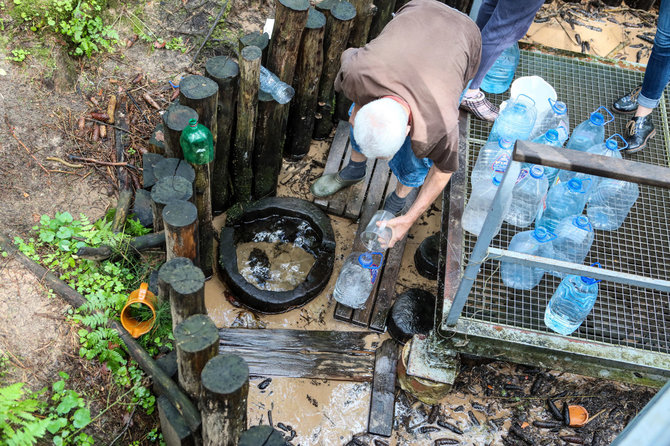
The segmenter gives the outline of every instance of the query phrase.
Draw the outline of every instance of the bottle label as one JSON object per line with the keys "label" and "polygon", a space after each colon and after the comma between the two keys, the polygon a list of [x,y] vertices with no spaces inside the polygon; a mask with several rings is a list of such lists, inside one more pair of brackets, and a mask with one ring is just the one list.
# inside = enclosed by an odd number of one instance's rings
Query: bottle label
{"label": "bottle label", "polygon": [[494,172],[497,172],[504,173],[510,161],[510,156],[506,153],[502,153],[496,158],[492,164],[492,167],[491,167]]}
{"label": "bottle label", "polygon": [[523,180],[529,174],[529,170],[524,168],[524,169],[521,170],[515,184],[517,184]]}

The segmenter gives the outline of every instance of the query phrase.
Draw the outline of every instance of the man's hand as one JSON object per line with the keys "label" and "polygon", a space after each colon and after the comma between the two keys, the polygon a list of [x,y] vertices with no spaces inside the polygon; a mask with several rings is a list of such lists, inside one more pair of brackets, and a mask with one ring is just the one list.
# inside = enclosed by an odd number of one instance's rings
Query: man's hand
{"label": "man's hand", "polygon": [[[388,228],[391,228],[392,232],[392,237],[389,243],[388,248],[392,248],[398,241],[405,237],[415,220],[409,218],[405,215],[404,215],[384,222]],[[377,226],[380,226],[382,222],[377,222]]]}

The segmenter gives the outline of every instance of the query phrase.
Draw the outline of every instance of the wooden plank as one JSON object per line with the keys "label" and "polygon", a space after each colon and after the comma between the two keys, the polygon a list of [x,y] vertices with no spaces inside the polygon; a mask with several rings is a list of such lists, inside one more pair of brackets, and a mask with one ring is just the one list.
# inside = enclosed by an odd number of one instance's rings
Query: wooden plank
{"label": "wooden plank", "polygon": [[596,155],[574,150],[564,150],[541,144],[518,140],[513,151],[513,160],[554,167],[571,171],[584,173],[642,184],[661,187],[670,188],[670,168],[622,159],[618,159],[601,155]]}
{"label": "wooden plank", "polygon": [[[382,332],[385,330],[386,315],[394,297],[395,293],[395,285],[400,267],[402,258],[407,240],[406,236],[391,249],[387,253],[381,276],[378,280],[374,299],[370,299],[365,309],[355,311],[352,317],[352,323],[359,325],[369,326],[375,330]],[[403,212],[410,208],[418,194],[418,189],[416,188],[409,193]],[[372,320],[370,316],[374,316]],[[374,321],[374,329],[372,326]]]}
{"label": "wooden plank", "polygon": [[345,201],[343,210],[341,213],[345,218],[356,219],[360,216],[361,207],[367,192],[371,185],[371,180],[373,176],[373,171],[375,168],[376,160],[368,160],[367,163],[366,174],[363,181],[354,185],[349,188],[349,198]]}
{"label": "wooden plank", "polygon": [[398,348],[393,340],[387,338],[377,350],[375,357],[375,364],[370,407],[368,425],[368,432],[372,434],[390,437],[393,429],[394,409],[394,395],[398,354]]}
{"label": "wooden plank", "polygon": [[251,349],[257,349],[261,350],[270,347],[274,350],[293,352],[297,351],[318,352],[353,353],[370,354],[375,351],[375,346],[367,346],[366,337],[377,333],[367,332],[349,332],[325,330],[321,331],[316,330],[264,329],[223,328],[219,330],[222,345]]}
{"label": "wooden plank", "polygon": [[263,376],[278,376],[296,378],[324,379],[345,381],[368,382],[372,380],[372,371],[374,364],[372,354],[357,356],[346,353],[320,352],[309,353],[266,350],[255,350],[223,345],[219,349],[220,354],[230,353],[240,356],[248,363],[250,375]]}
{"label": "wooden plank", "polygon": [[[328,213],[339,216],[342,216],[344,212],[344,208],[352,195],[352,187],[347,187],[328,197],[329,199],[328,209]],[[351,154],[351,150],[347,149],[342,163],[342,168],[348,164],[350,160]]]}
{"label": "wooden plank", "polygon": [[[377,203],[383,202],[383,194],[389,175],[388,160],[377,159],[372,163],[368,163],[367,173],[365,183],[366,183],[365,190],[361,190],[361,193],[354,195],[347,205],[344,217],[355,219],[360,216],[363,205],[368,199],[378,197],[380,201]],[[354,187],[360,186],[356,184]],[[379,204],[375,207],[379,208]]]}
{"label": "wooden plank", "polygon": [[[349,134],[350,124],[346,121],[340,121],[330,147],[327,161],[324,169],[323,174],[335,173],[339,171],[342,164],[342,159],[347,150],[349,143]],[[327,210],[329,200],[326,196],[325,198],[315,198],[314,203]]]}

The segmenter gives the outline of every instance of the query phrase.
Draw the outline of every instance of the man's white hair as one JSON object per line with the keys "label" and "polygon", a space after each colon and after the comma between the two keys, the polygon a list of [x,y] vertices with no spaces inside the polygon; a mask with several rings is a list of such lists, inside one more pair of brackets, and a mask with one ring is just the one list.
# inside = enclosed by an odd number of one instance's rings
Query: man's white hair
{"label": "man's white hair", "polygon": [[355,139],[360,148],[362,154],[369,158],[388,158],[393,157],[403,144],[407,136],[406,132],[409,116],[401,104],[390,98],[383,98],[372,101],[360,108],[355,117],[353,130]]}

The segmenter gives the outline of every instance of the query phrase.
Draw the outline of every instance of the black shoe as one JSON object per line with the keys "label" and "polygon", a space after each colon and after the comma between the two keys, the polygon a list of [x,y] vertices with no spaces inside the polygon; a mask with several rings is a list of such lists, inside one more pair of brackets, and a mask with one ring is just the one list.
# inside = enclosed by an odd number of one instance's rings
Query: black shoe
{"label": "black shoe", "polygon": [[627,153],[635,153],[645,148],[648,141],[651,138],[655,135],[656,131],[653,125],[651,115],[649,115],[642,117],[633,117],[627,124],[625,132],[625,138],[629,146],[623,151]]}
{"label": "black shoe", "polygon": [[640,93],[641,89],[641,85],[634,89],[628,94],[620,98],[614,102],[613,106],[613,110],[618,113],[624,114],[628,114],[633,113],[637,110],[638,106],[637,99]]}

